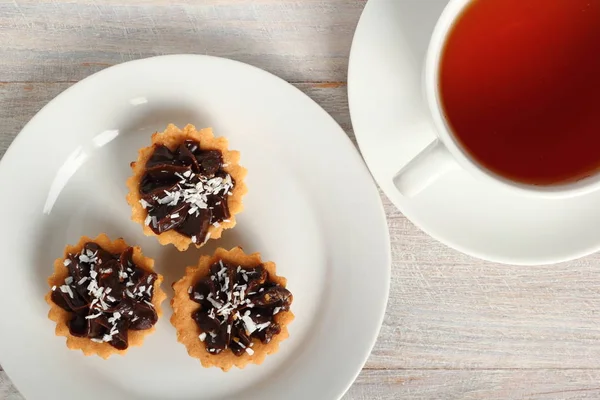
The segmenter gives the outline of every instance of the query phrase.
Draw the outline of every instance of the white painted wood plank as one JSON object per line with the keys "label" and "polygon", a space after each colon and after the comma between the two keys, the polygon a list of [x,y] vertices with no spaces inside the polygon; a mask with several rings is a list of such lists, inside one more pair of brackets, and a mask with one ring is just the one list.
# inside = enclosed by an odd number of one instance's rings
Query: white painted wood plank
{"label": "white painted wood plank", "polygon": [[378,342],[367,366],[373,368],[600,368],[600,256],[596,254],[583,259],[552,266],[522,267],[495,264],[474,259],[450,249],[421,232],[384,198],[384,203],[390,227],[393,257],[391,292],[386,316]]}
{"label": "white painted wood plank", "polygon": [[162,54],[185,53],[207,54],[226,57],[250,63],[274,73],[289,81],[299,82],[332,81],[345,81],[348,55],[354,29],[366,0],[293,1],[289,0],[254,1],[230,0],[117,2],[91,1],[31,1],[15,0],[0,3],[0,81],[77,81],[102,68],[129,60]]}
{"label": "white painted wood plank", "polygon": [[0,400],[22,400],[23,398],[18,391],[14,386],[4,371],[0,367]]}
{"label": "white painted wood plank", "polygon": [[600,398],[600,371],[596,370],[388,370],[364,370],[343,400],[396,400],[400,399],[423,400],[512,400],[518,399],[539,400],[567,400],[596,399]]}

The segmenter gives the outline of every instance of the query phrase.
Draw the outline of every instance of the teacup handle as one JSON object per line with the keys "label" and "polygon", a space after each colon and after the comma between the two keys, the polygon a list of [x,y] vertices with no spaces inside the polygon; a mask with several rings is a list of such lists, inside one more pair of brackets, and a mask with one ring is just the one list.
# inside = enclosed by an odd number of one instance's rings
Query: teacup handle
{"label": "teacup handle", "polygon": [[415,196],[429,186],[446,173],[452,170],[459,168],[458,164],[440,139],[436,139],[431,143],[397,173],[394,178],[394,183],[396,187],[404,196],[411,197]]}

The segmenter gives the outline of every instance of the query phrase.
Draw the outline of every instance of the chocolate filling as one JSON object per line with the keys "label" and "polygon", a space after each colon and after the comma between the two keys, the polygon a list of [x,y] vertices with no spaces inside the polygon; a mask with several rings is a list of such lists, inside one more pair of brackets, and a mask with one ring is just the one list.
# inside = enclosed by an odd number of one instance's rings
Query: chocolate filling
{"label": "chocolate filling", "polygon": [[154,145],[154,152],[145,165],[146,169],[140,184],[141,205],[147,210],[146,224],[157,234],[173,229],[181,234],[191,238],[193,243],[202,243],[209,239],[208,231],[211,224],[217,226],[230,217],[227,199],[235,184],[231,176],[225,172],[221,151],[215,150],[202,150],[198,141],[186,140],[174,152],[163,145]]}
{"label": "chocolate filling", "polygon": [[62,285],[53,287],[51,297],[53,303],[73,314],[68,324],[71,336],[87,337],[96,342],[105,342],[120,350],[128,348],[128,330],[143,330],[151,328],[157,321],[158,317],[151,300],[157,275],[146,271],[136,266],[133,261],[133,248],[129,247],[121,253],[111,254],[92,242],[87,242],[80,253],[68,255],[64,262],[69,274]]}
{"label": "chocolate filling", "polygon": [[238,357],[245,351],[252,356],[253,339],[257,339],[266,344],[282,330],[274,317],[280,312],[288,310],[294,298],[289,291],[280,285],[269,281],[268,273],[262,265],[248,269],[230,264],[224,261],[219,261],[211,266],[210,275],[198,281],[189,291],[191,299],[201,305],[191,316],[202,332],[198,338],[205,343],[206,350],[212,354],[218,354],[229,348]]}

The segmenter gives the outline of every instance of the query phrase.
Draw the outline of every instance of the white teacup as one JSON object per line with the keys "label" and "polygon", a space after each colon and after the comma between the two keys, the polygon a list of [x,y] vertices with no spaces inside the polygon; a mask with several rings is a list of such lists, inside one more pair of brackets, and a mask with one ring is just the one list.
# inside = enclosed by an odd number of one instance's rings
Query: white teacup
{"label": "white teacup", "polygon": [[450,0],[437,22],[430,41],[426,57],[423,80],[424,96],[428,105],[437,138],[399,171],[394,178],[394,182],[399,191],[406,196],[415,196],[447,172],[457,168],[465,169],[476,178],[513,191],[518,194],[530,195],[542,197],[570,197],[591,192],[600,188],[600,175],[596,174],[576,182],[562,185],[544,186],[529,185],[509,180],[490,171],[474,160],[467,151],[462,148],[459,142],[455,137],[442,111],[441,98],[439,90],[439,69],[441,56],[446,42],[447,36],[456,20],[460,18],[462,11],[474,0]]}

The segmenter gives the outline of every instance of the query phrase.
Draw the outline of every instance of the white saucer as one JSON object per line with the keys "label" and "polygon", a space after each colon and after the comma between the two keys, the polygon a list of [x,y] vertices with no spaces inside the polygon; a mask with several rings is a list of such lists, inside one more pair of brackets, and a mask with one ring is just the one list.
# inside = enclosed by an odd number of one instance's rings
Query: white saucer
{"label": "white saucer", "polygon": [[[21,132],[0,162],[0,180],[3,186],[0,208],[4,229],[0,247],[2,262],[0,278],[0,362],[27,399],[275,399],[335,399],[341,397],[360,371],[375,342],[384,314],[389,286],[390,254],[388,230],[378,192],[364,163],[345,133],[323,109],[294,87],[275,76],[243,63],[205,56],[183,55],[145,59],[108,68],[74,85],[42,109]],[[262,364],[229,371],[203,368],[176,339],[169,302],[162,303],[165,313],[142,347],[131,348],[127,354],[105,360],[66,349],[64,337],[54,336],[55,325],[47,317],[49,307],[44,300],[54,259],[62,255],[65,244],[76,243],[81,235],[95,236],[103,231],[113,238],[121,236],[156,260],[155,269],[166,277],[163,287],[170,297],[172,283],[182,276],[186,266],[195,264],[201,254],[211,254],[216,247],[242,246],[247,252],[261,251],[264,260],[276,261],[278,274],[287,278],[294,299],[292,309],[297,318],[289,325],[290,337]],[[229,138],[231,148],[241,151],[241,164],[249,170],[246,182],[249,189],[237,226],[201,249],[182,252],[143,235],[141,227],[130,220],[131,211],[125,200],[125,181],[131,173],[129,163],[137,158],[137,149],[150,145],[150,135],[170,123],[212,126],[216,135]]]}
{"label": "white saucer", "polygon": [[370,0],[366,6],[357,28],[351,51],[348,82],[349,100],[353,126],[362,153],[375,179],[394,204],[411,220],[428,234],[451,247],[475,257],[503,263],[530,265],[555,263],[585,256],[600,249],[600,192],[570,199],[539,199],[524,197],[485,184],[461,170],[450,172],[415,198],[406,198],[399,193],[393,182],[394,175],[433,139],[433,135],[428,130],[430,123],[421,88],[423,64],[430,34],[447,0]]}

